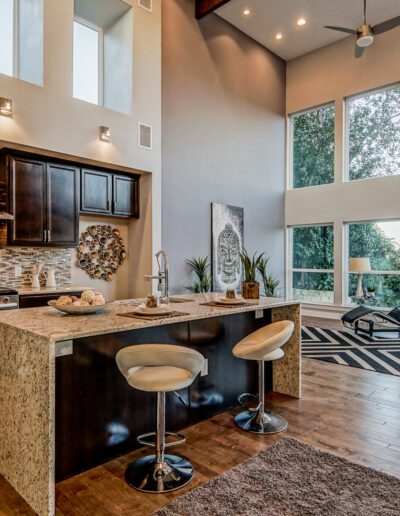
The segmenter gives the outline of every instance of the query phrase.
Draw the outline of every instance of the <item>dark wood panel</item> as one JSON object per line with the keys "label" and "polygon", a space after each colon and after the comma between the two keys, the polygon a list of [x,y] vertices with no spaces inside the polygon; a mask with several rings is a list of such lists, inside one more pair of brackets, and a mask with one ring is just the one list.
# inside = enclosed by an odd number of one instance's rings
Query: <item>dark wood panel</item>
{"label": "dark wood panel", "polygon": [[[136,438],[139,434],[154,431],[155,427],[156,395],[131,388],[119,371],[115,362],[115,354],[124,347],[135,344],[160,342],[181,345],[188,345],[188,323],[182,323],[75,340],[73,355],[56,358],[56,475],[58,479],[72,475],[124,453],[137,447]],[[175,395],[171,393],[167,395],[167,429],[174,430],[186,427],[189,423],[189,408],[183,405]],[[183,398],[188,400],[189,396],[188,388],[179,392]]]}
{"label": "dark wood panel", "polygon": [[112,188],[112,175],[107,172],[98,171],[86,169],[82,169],[81,176],[81,211],[84,212],[90,213],[111,214]]}
{"label": "dark wood panel", "polygon": [[19,308],[30,308],[46,306],[48,303],[48,301],[58,299],[61,295],[66,294],[70,296],[75,296],[80,297],[82,290],[78,291],[64,293],[59,291],[57,294],[41,294],[25,295],[19,296]]}
{"label": "dark wood panel", "polygon": [[[191,424],[203,420],[236,404],[238,396],[243,392],[257,393],[258,379],[257,365],[256,361],[247,361],[233,357],[232,350],[237,342],[258,328],[271,322],[270,311],[264,311],[264,318],[255,319],[255,312],[244,313],[195,321],[191,321],[189,325],[189,337],[190,347],[202,353],[208,361],[208,375],[198,377],[190,388],[191,410]],[[267,373],[266,380],[266,389],[270,390],[272,385],[271,364],[266,364]]]}
{"label": "dark wood panel", "polygon": [[63,165],[53,164],[47,164],[47,206],[48,236],[47,243],[52,246],[73,247],[78,245],[79,233],[79,169]]}
{"label": "dark wood panel", "polygon": [[130,217],[139,217],[138,208],[138,180],[127,176],[117,175],[113,175],[113,213],[114,215]]}
{"label": "dark wood panel", "polygon": [[45,241],[46,219],[46,166],[44,162],[20,158],[10,157],[9,162],[10,186],[10,209],[14,217],[14,221],[10,223],[9,242],[10,245],[43,245]]}
{"label": "dark wood panel", "polygon": [[231,0],[196,0],[195,5],[195,14],[197,19],[200,19],[211,13],[217,9],[230,1]]}

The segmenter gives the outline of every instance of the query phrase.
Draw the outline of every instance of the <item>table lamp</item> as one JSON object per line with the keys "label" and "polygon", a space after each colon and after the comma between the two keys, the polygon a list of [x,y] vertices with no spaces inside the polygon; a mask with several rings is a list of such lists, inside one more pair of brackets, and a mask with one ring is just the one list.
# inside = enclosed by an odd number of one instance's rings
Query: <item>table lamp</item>
{"label": "table lamp", "polygon": [[357,288],[356,293],[356,298],[359,299],[363,297],[362,280],[362,274],[367,273],[371,271],[370,259],[366,257],[359,257],[357,258],[350,258],[349,271],[358,274]]}

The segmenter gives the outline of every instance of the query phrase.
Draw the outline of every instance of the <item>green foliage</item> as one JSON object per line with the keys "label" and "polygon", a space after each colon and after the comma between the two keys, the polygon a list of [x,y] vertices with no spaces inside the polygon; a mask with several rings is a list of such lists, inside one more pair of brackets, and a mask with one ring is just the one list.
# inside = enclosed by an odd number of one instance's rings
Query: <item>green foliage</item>
{"label": "green foliage", "polygon": [[251,283],[257,281],[257,270],[261,260],[262,260],[265,253],[257,254],[257,252],[251,257],[245,249],[240,252],[240,256],[243,268],[244,277],[244,281]]}
{"label": "green foliage", "polygon": [[393,175],[399,173],[400,167],[400,88],[392,88],[373,93],[367,96],[352,100],[349,105],[349,176],[351,180]]}
{"label": "green foliage", "polygon": [[275,278],[272,274],[267,274],[267,266],[270,259],[271,258],[261,257],[257,266],[257,269],[261,276],[264,289],[264,295],[267,297],[278,297],[278,289],[280,282],[279,280]]}
{"label": "green foliage", "polygon": [[298,115],[293,118],[293,176],[294,188],[297,188],[332,183],[334,178],[334,144],[335,122],[335,110],[333,106],[328,106],[323,108],[306,113]]}
{"label": "green foliage", "polygon": [[186,260],[187,264],[191,267],[192,271],[196,278],[196,281],[190,286],[185,288],[191,292],[196,293],[202,293],[211,291],[212,285],[212,277],[209,273],[210,267],[208,256],[205,257],[193,258],[190,260]]}

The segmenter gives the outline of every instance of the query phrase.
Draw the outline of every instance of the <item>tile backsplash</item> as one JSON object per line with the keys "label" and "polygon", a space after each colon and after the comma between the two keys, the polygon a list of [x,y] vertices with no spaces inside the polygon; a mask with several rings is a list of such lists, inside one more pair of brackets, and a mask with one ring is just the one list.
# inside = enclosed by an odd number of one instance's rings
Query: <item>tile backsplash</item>
{"label": "tile backsplash", "polygon": [[[56,269],[56,280],[58,285],[63,286],[71,285],[71,249],[53,249],[20,247],[16,248],[9,247],[0,250],[0,287],[10,287],[17,288],[29,285],[31,284],[30,275],[33,266],[43,263],[43,270]],[[22,274],[20,277],[15,277],[15,266],[20,266]],[[41,274],[40,281],[44,287],[46,280],[43,274]]]}

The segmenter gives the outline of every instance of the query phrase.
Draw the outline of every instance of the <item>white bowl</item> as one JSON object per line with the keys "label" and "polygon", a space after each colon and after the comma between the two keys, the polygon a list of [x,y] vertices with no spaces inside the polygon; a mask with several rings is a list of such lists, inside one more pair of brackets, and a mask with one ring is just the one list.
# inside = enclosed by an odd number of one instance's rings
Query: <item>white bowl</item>
{"label": "white bowl", "polygon": [[237,296],[237,297],[233,299],[224,297],[218,298],[216,301],[217,304],[230,305],[240,304],[244,302],[244,300],[242,296]]}
{"label": "white bowl", "polygon": [[160,306],[153,308],[147,307],[144,303],[140,305],[133,311],[136,313],[144,315],[166,315],[171,314],[173,310],[166,304],[161,304]]}
{"label": "white bowl", "polygon": [[73,315],[80,315],[93,314],[102,311],[106,306],[106,304],[102,305],[75,306],[71,305],[62,305],[58,304],[56,300],[48,301],[48,305],[62,312]]}

